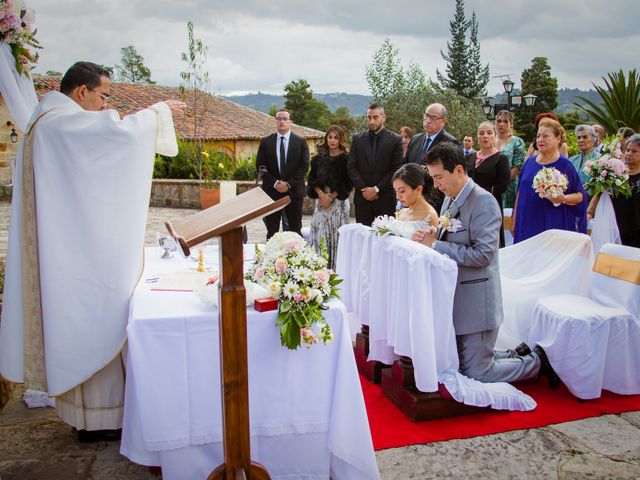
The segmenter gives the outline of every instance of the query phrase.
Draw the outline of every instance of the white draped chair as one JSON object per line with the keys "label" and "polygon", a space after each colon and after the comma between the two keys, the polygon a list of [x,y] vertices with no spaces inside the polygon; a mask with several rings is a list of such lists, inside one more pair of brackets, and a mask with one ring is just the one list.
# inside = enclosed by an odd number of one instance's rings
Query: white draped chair
{"label": "white draped chair", "polygon": [[599,398],[602,388],[619,394],[640,394],[640,249],[608,243],[602,247],[590,276],[587,295],[554,295],[541,298],[535,307],[531,336],[532,344],[538,344],[544,349],[554,369],[571,392],[580,399]]}
{"label": "white draped chair", "polygon": [[517,244],[500,249],[499,256],[503,302],[504,320],[499,332],[496,348],[501,350],[512,348],[524,341],[529,344],[531,324],[534,308],[539,298],[552,294],[568,294],[583,295],[587,293],[588,280],[594,257],[592,251],[591,240],[587,235],[561,230],[549,230]]}

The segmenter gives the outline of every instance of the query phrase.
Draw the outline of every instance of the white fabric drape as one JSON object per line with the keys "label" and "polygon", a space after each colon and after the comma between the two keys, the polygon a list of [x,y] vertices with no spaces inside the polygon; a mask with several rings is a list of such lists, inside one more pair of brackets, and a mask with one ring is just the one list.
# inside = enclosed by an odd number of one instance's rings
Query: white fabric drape
{"label": "white fabric drape", "polygon": [[6,104],[8,109],[20,130],[24,132],[31,117],[38,103],[35,89],[31,78],[18,73],[15,66],[15,60],[8,44],[0,41],[0,93]]}
{"label": "white fabric drape", "polygon": [[[252,458],[266,465],[272,478],[349,479],[379,479],[365,408],[346,321],[346,312],[341,302],[333,301],[325,315],[335,337],[332,343],[290,351],[280,345],[279,330],[275,325],[276,311],[260,313],[251,308],[247,310],[248,359]],[[162,465],[163,477],[169,480],[204,478],[223,460],[221,445],[222,433],[219,356],[218,314],[216,308],[203,304],[193,292],[150,291],[154,284],[141,283],[132,297],[128,330],[128,361],[125,396],[125,409],[121,453],[135,462],[150,465]],[[190,270],[196,264],[184,259],[160,260],[160,249],[147,248],[144,278],[153,277],[170,269]],[[207,251],[204,258],[216,258]]]}
{"label": "white fabric drape", "polygon": [[586,294],[589,275],[594,259],[590,239],[587,235],[561,230],[549,230],[519,243],[499,250],[504,320],[499,332],[496,348],[501,350],[512,348],[522,342],[531,343],[530,331],[535,305],[540,297],[554,293],[579,294]]}
{"label": "white fabric drape", "polygon": [[621,244],[621,239],[610,194],[604,191],[600,196],[593,220],[593,227],[591,236],[594,254],[597,255],[603,245],[609,243]]}
{"label": "white fabric drape", "polygon": [[536,407],[535,401],[507,383],[481,383],[458,373],[458,358],[452,314],[457,277],[457,264],[450,259],[418,243],[396,236],[377,237],[370,228],[357,224],[341,226],[337,262],[337,272],[342,279],[341,296],[348,311],[369,327],[369,359],[391,364],[401,355],[412,358],[416,386],[422,392],[438,391],[438,383],[443,383],[455,400],[470,405],[513,410],[530,410]]}
{"label": "white fabric drape", "polygon": [[[33,152],[37,206],[37,223],[44,332],[46,374],[50,396],[61,394],[85,381],[115,358],[125,341],[129,299],[141,270],[145,228],[158,123],[167,121],[172,125],[170,109],[164,103],[121,119],[115,110],[96,112],[85,111],[70,98],[58,92],[50,92],[41,101],[31,121],[46,112],[34,129]],[[22,220],[20,195],[14,195],[8,248],[4,303],[0,328],[0,374],[13,381],[22,382],[24,377],[24,334],[22,292]],[[20,177],[22,156],[19,151],[13,192],[20,192],[22,181]],[[173,134],[166,143],[165,155],[177,154],[177,145]]]}

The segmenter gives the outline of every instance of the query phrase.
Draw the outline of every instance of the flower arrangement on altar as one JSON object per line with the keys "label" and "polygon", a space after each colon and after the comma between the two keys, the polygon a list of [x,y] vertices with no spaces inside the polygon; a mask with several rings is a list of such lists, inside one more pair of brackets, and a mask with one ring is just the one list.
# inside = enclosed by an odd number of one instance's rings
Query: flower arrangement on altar
{"label": "flower arrangement on altar", "polygon": [[292,350],[296,349],[303,343],[309,348],[320,340],[325,344],[333,340],[331,329],[324,319],[322,311],[327,309],[327,302],[333,298],[338,298],[338,284],[342,282],[333,271],[327,268],[326,254],[318,255],[298,234],[291,232],[281,232],[274,235],[261,251],[256,245],[255,259],[245,278],[266,288],[271,296],[279,300],[279,308],[275,324],[280,326],[281,344]]}
{"label": "flower arrangement on altar", "polygon": [[[552,168],[544,167],[534,176],[532,187],[538,194],[540,198],[548,198],[553,199],[558,197],[566,191],[568,187],[568,178],[561,172],[553,167]],[[561,204],[553,202],[553,205],[557,207]]]}
{"label": "flower arrangement on altar", "polygon": [[587,161],[584,166],[584,171],[591,177],[584,187],[590,191],[591,195],[600,194],[606,192],[615,197],[622,195],[628,198],[632,194],[629,182],[628,168],[624,161],[609,154],[604,154],[599,159]]}
{"label": "flower arrangement on altar", "polygon": [[0,0],[0,41],[8,44],[15,60],[16,69],[19,74],[23,74],[28,77],[31,69],[38,59],[39,55],[30,49],[37,49],[42,48],[35,36],[37,32],[33,25],[34,19],[33,11],[28,10],[20,6],[19,1],[9,0]]}

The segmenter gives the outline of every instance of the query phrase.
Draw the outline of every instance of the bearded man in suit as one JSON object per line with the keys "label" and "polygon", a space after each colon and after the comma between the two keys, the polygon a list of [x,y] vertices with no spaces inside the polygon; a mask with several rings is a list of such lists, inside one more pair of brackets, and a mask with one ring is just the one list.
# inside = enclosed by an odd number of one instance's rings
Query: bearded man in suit
{"label": "bearded man in suit", "polygon": [[499,263],[499,235],[502,219],[499,207],[492,195],[477,185],[467,176],[465,159],[461,147],[450,142],[443,142],[427,152],[425,163],[436,187],[446,195],[440,214],[443,226],[435,234],[419,230],[413,238],[454,260],[458,266],[458,275],[453,308],[453,319],[458,351],[460,373],[483,382],[512,382],[534,378],[541,372],[547,376],[551,386],[558,386],[559,379],[553,370],[542,348],[537,346],[532,353],[525,343],[509,351],[494,351],[498,330],[503,318]]}
{"label": "bearded man in suit", "polygon": [[[285,229],[301,235],[303,199],[306,192],[305,178],[309,165],[310,158],[308,145],[305,139],[291,131],[291,113],[285,109],[280,109],[275,114],[276,132],[261,139],[256,159],[256,168],[262,176],[262,188],[274,201],[289,195],[291,201],[284,209],[284,215],[287,221]],[[278,211],[264,217],[264,222],[267,228],[267,240],[271,238],[279,229],[282,213]]]}
{"label": "bearded man in suit", "polygon": [[349,176],[355,188],[354,198],[356,222],[370,226],[376,217],[382,215],[395,215],[396,199],[391,180],[393,175],[403,162],[402,140],[401,136],[385,128],[386,115],[382,106],[373,103],[367,111],[368,131],[353,136],[347,167]]}

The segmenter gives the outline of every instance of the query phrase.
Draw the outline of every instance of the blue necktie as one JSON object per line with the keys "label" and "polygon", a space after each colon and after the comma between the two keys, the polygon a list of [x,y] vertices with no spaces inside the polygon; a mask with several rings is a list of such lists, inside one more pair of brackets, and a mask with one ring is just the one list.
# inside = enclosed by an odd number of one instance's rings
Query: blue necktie
{"label": "blue necktie", "polygon": [[419,163],[422,163],[430,144],[432,140],[428,137],[426,137],[420,154]]}
{"label": "blue necktie", "polygon": [[280,139],[280,141],[281,139],[279,151],[280,149],[280,157],[279,161],[280,165],[279,165],[281,177],[283,177],[285,173],[285,148],[284,143],[285,137],[281,135]]}

